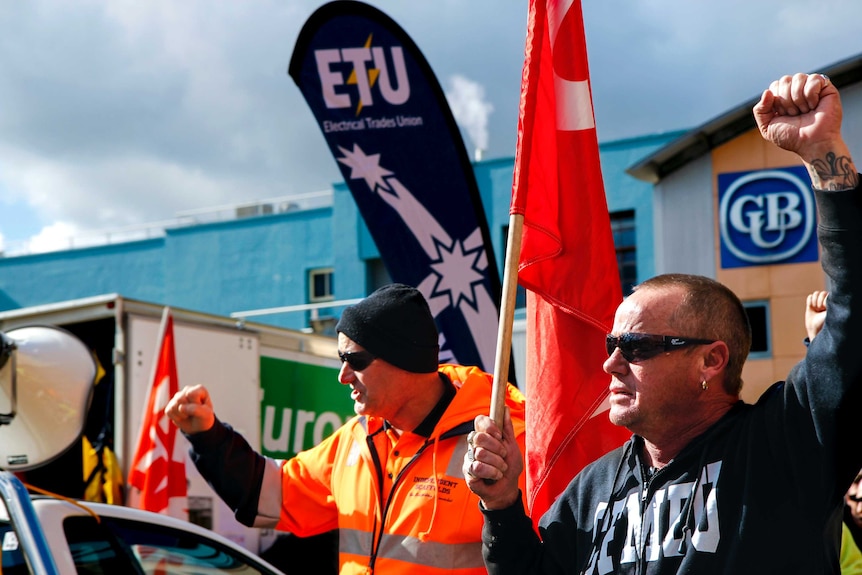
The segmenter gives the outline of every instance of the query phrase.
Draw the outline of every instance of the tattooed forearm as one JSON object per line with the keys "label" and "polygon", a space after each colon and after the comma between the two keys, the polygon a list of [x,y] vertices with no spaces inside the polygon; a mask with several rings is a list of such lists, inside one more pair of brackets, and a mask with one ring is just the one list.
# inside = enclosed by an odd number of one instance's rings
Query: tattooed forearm
{"label": "tattooed forearm", "polygon": [[810,164],[810,169],[813,169],[815,177],[813,183],[815,188],[836,191],[856,188],[859,183],[859,176],[851,158],[847,156],[837,156],[833,152],[829,152],[824,159],[813,160]]}

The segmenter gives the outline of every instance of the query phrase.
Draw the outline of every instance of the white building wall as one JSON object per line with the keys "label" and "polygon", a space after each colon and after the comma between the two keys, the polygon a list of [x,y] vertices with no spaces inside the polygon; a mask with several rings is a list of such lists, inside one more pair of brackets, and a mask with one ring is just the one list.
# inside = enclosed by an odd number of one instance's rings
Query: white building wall
{"label": "white building wall", "polygon": [[654,189],[654,206],[656,274],[669,273],[688,273],[714,277],[715,264],[714,211],[712,193],[710,156],[706,155],[696,160],[661,181]]}

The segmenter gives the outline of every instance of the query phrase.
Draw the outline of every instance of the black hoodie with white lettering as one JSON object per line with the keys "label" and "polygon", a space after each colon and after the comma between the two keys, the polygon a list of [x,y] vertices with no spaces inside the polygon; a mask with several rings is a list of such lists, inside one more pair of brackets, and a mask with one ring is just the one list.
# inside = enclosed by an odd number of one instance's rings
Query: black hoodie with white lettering
{"label": "black hoodie with white lettering", "polygon": [[821,217],[819,228],[823,266],[831,282],[826,324],[809,347],[806,358],[794,367],[786,381],[775,384],[753,405],[738,402],[725,416],[687,446],[663,468],[650,475],[642,460],[643,439],[635,435],[623,446],[589,465],[573,480],[540,521],[540,540],[519,503],[504,510],[484,511],[483,547],[489,574],[627,574],[650,575],[676,573],[708,574],[839,573],[838,556],[843,495],[862,463],[862,450],[855,446],[858,429],[857,407],[862,404],[862,249],[862,201],[858,190],[846,192],[815,192]]}

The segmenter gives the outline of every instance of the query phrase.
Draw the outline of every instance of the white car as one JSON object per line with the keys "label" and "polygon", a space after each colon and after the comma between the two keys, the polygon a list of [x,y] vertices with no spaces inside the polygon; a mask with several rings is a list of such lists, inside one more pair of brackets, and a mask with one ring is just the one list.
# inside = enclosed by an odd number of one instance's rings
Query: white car
{"label": "white car", "polygon": [[2,545],[2,575],[87,575],[248,574],[283,575],[281,571],[228,539],[202,527],[167,516],[122,506],[64,500],[47,496],[29,494],[23,484],[11,473],[0,470],[0,541]]}
{"label": "white car", "polygon": [[175,518],[117,505],[74,501],[29,494],[23,484],[11,473],[3,471],[0,475],[0,538],[2,542],[2,575],[151,574],[220,574],[229,573],[283,575],[281,571],[237,544],[207,529]]}

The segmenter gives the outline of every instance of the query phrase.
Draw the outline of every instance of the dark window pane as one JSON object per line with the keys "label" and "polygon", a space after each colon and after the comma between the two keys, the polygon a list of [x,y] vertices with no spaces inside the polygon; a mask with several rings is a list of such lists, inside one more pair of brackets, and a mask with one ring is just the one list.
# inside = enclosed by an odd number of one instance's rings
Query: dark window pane
{"label": "dark window pane", "polygon": [[616,253],[620,279],[623,295],[627,296],[632,293],[633,286],[637,283],[636,244],[635,214],[633,210],[622,211],[610,213],[612,231]]}
{"label": "dark window pane", "polygon": [[759,302],[757,303],[746,303],[745,307],[751,327],[752,333],[752,343],[750,352],[760,354],[770,352],[768,322],[768,308],[766,303]]}
{"label": "dark window pane", "polygon": [[322,274],[315,274],[313,277],[314,284],[313,287],[313,294],[314,298],[318,298],[323,297],[326,293],[326,277]]}

